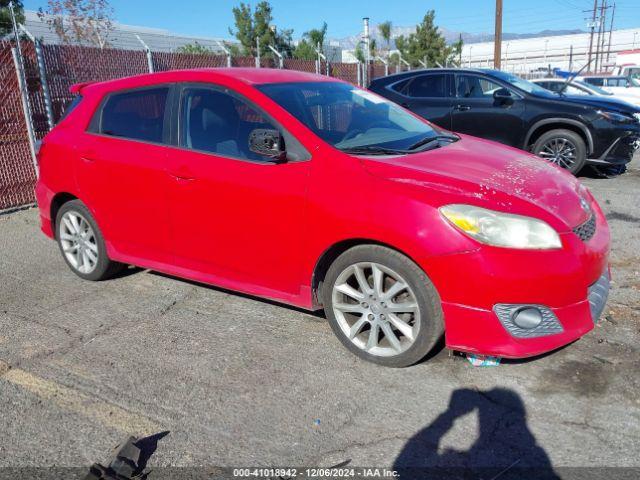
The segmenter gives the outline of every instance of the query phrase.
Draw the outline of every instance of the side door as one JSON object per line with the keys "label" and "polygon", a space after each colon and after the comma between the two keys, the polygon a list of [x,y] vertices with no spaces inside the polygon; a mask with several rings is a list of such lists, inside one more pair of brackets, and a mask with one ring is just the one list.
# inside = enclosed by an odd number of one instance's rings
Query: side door
{"label": "side door", "polygon": [[77,175],[81,197],[93,212],[104,235],[109,250],[118,252],[120,259],[146,265],[148,261],[167,263],[170,259],[168,231],[166,159],[170,116],[167,108],[172,85],[161,85],[111,93],[104,98],[97,110],[86,132],[79,136],[76,143],[79,160]]}
{"label": "side door", "polygon": [[[452,130],[457,132],[464,133],[499,142],[507,145],[521,147],[523,135],[525,100],[520,94],[484,76],[475,74],[457,73],[455,77],[455,88],[456,96],[452,111]],[[495,91],[509,92],[509,98],[494,98]]]}
{"label": "side door", "polygon": [[404,107],[412,111],[426,119],[445,129],[451,129],[452,87],[452,75],[445,72],[435,72],[416,76],[391,86],[401,97],[399,103]]}
{"label": "side door", "polygon": [[[258,107],[232,90],[210,84],[182,85],[177,98],[178,146],[171,151],[169,176],[171,181],[169,208],[173,251],[176,265],[195,278],[242,290],[257,292],[267,296],[280,291],[296,296],[300,289],[302,240],[305,229],[310,156],[297,141]],[[289,157],[287,161],[277,162],[249,150],[249,136],[254,129],[277,129],[283,134]]]}

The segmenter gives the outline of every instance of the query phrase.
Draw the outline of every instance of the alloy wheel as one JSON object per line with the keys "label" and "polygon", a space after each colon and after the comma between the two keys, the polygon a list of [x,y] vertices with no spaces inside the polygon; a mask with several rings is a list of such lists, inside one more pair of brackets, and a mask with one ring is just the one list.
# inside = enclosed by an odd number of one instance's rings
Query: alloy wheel
{"label": "alloy wheel", "polygon": [[367,353],[376,356],[389,357],[403,353],[415,342],[420,326],[420,309],[415,295],[409,284],[400,274],[382,264],[371,262],[364,262],[350,265],[337,277],[332,290],[332,308],[338,324],[343,334],[356,346]]}
{"label": "alloy wheel", "polygon": [[577,147],[568,139],[560,137],[552,138],[543,144],[538,153],[538,155],[544,159],[561,167],[570,170],[577,160]]}
{"label": "alloy wheel", "polygon": [[81,214],[76,211],[67,211],[61,218],[59,229],[59,239],[64,254],[70,265],[79,272],[85,274],[91,273],[97,267],[99,256],[98,246],[95,234],[90,224]]}

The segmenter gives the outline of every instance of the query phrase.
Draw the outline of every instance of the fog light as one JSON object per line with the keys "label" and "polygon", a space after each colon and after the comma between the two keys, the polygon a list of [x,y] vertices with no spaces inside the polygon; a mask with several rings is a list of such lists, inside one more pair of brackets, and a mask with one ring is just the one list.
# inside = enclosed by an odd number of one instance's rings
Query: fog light
{"label": "fog light", "polygon": [[512,321],[519,327],[523,329],[532,329],[537,327],[541,324],[542,320],[542,315],[540,311],[536,308],[525,308],[520,310],[515,311],[512,316]]}
{"label": "fog light", "polygon": [[496,315],[503,326],[512,336],[520,338],[531,338],[562,333],[563,328],[557,317],[550,308],[543,305],[535,304],[496,304],[493,308]]}

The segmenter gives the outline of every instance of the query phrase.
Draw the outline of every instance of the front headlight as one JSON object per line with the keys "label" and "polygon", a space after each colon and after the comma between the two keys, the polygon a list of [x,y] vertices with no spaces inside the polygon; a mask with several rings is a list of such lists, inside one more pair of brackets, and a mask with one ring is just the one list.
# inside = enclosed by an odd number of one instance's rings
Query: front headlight
{"label": "front headlight", "polygon": [[597,113],[608,120],[614,123],[631,123],[635,120],[633,117],[615,112],[599,110]]}
{"label": "front headlight", "polygon": [[529,217],[499,212],[470,205],[454,204],[441,207],[439,211],[446,219],[463,232],[473,238],[483,243],[494,246],[524,249],[552,249],[561,248],[562,244],[558,233],[544,221]]}

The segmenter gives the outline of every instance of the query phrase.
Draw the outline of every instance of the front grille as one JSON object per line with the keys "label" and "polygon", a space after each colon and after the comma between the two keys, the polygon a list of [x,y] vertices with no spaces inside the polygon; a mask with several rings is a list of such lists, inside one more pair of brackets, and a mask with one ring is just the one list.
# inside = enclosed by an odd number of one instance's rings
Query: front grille
{"label": "front grille", "polygon": [[[563,328],[554,313],[547,307],[540,305],[506,304],[495,304],[493,310],[496,315],[504,327],[512,336],[520,338],[532,338],[556,334],[563,332]],[[524,308],[531,308],[531,307],[539,310],[542,316],[542,322],[536,327],[529,329],[521,328],[512,320],[515,313]]]}
{"label": "front grille", "polygon": [[596,222],[595,215],[591,214],[590,218],[582,224],[574,228],[573,231],[582,241],[587,241],[591,239],[595,233],[596,229]]}
{"label": "front grille", "polygon": [[610,288],[610,278],[607,270],[596,282],[589,287],[588,292],[588,298],[593,322],[597,323],[605,307],[607,301]]}

